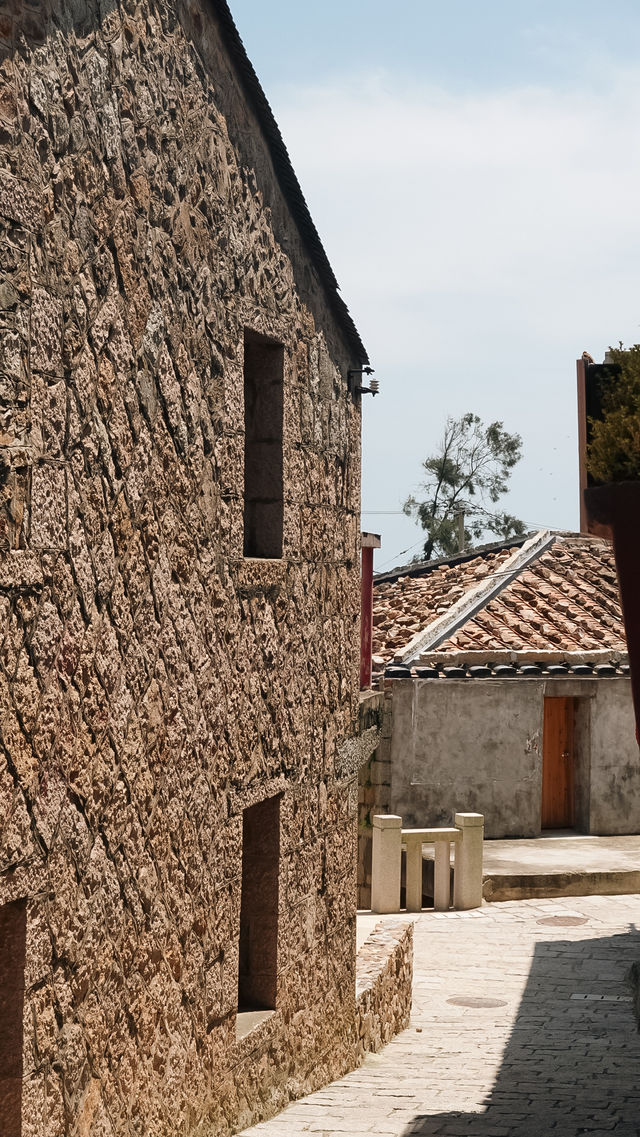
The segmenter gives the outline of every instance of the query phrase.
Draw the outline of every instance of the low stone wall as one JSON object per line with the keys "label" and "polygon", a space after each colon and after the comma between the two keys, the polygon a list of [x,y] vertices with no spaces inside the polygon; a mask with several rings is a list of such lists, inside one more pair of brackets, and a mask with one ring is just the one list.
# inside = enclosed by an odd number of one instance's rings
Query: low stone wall
{"label": "low stone wall", "polygon": [[413,922],[393,920],[381,922],[365,942],[357,956],[356,965],[356,1044],[358,1065],[368,1053],[380,1051],[396,1034],[408,1027],[411,1010],[413,963]]}
{"label": "low stone wall", "polygon": [[[234,1057],[237,1063],[232,1079],[219,1089],[222,1099],[215,1120],[216,1134],[233,1133],[272,1117],[293,1101],[320,1089],[360,1066],[367,1054],[377,1052],[409,1025],[412,991],[413,955],[413,923],[390,918],[379,923],[362,946],[356,958],[355,1017],[345,1014],[340,1045],[336,1045],[336,1031],[323,1031],[322,1021],[309,1023],[303,1012],[294,1019],[294,1037],[301,1039],[297,1047],[292,1043],[292,1058],[284,1052],[280,1037],[280,1012],[276,1011],[273,1016],[239,1043]],[[314,1043],[305,1049],[303,1039],[312,1032]],[[261,1054],[259,1065],[255,1061],[257,1052]],[[315,1060],[308,1064],[311,1053]]]}

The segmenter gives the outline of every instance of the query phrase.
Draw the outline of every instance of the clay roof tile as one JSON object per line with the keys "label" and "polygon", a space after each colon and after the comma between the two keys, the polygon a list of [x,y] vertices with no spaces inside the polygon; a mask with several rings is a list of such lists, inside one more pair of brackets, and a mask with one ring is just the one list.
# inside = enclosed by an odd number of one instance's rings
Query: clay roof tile
{"label": "clay roof tile", "polygon": [[[624,650],[625,640],[612,545],[600,538],[574,535],[556,536],[549,547],[509,582],[506,578],[502,589],[437,647],[440,652],[458,648],[470,650],[579,650],[605,646]],[[463,562],[427,567],[423,576],[404,576],[374,584],[374,652],[388,660],[411,640],[417,631],[425,629],[445,613],[480,580],[497,571],[513,552],[513,546],[506,546]]]}

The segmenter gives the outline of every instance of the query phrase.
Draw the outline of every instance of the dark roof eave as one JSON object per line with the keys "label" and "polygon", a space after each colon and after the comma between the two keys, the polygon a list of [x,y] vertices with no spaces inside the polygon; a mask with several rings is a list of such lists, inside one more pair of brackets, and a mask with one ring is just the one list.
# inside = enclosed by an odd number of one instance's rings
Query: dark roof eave
{"label": "dark roof eave", "polygon": [[350,348],[354,354],[354,362],[367,365],[369,358],[347,307],[339,292],[339,286],[311,216],[276,120],[243,43],[226,0],[210,0],[217,14],[223,39],[240,77],[269,147],[277,177],[292,215],[326,293],[331,308]]}

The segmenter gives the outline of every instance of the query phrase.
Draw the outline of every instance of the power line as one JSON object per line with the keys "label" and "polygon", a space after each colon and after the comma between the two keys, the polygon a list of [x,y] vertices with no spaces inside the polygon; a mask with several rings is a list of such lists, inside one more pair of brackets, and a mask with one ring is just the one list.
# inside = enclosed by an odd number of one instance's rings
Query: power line
{"label": "power line", "polygon": [[[402,510],[361,510],[360,516],[409,516]],[[496,520],[500,519],[504,515],[501,513],[494,513],[479,506],[474,506],[473,510],[469,510],[467,516],[471,517],[475,514],[481,513],[488,518]],[[535,529],[555,528],[546,523],[538,522],[527,520],[519,519],[524,524]]]}
{"label": "power line", "polygon": [[395,558],[404,556],[411,552],[419,546],[417,545],[424,545],[425,538],[421,538],[420,540],[408,548],[395,554],[391,559],[387,561],[375,571],[380,571],[397,559]]}
{"label": "power line", "polygon": [[[481,506],[474,504],[472,508],[462,511],[470,518],[477,514],[482,514],[487,517],[493,519],[498,519],[505,515],[503,513],[490,511]],[[360,510],[361,516],[370,515],[384,515],[411,516],[403,510]],[[549,528],[542,523],[534,522],[524,520],[524,524],[536,525],[540,528]]]}
{"label": "power line", "polygon": [[[409,553],[413,552],[419,545],[423,545],[427,541],[428,534],[425,529],[425,535],[411,546],[395,554],[381,565],[376,568],[376,572],[380,572],[399,558],[405,556]],[[565,532],[567,531],[548,524],[524,520],[523,523],[531,533],[546,529],[550,532]],[[482,510],[488,517],[495,518],[499,518],[501,514],[490,514],[487,510]],[[466,553],[473,553],[473,547],[463,551]],[[387,511],[375,511],[384,515]],[[362,511],[366,513],[374,511]],[[394,511],[388,511],[390,513]]]}

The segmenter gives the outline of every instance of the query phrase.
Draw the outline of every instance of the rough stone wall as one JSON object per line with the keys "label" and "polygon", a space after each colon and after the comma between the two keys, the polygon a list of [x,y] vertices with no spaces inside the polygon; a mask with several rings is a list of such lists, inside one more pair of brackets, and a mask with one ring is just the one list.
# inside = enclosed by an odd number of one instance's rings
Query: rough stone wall
{"label": "rough stone wall", "polygon": [[358,850],[357,883],[358,909],[370,909],[371,903],[372,833],[372,818],[377,814],[387,814],[391,812],[391,753],[392,721],[392,681],[387,679],[385,688],[379,695],[382,705],[382,719],[378,745],[367,762],[360,767],[358,779]]}
{"label": "rough stone wall", "polygon": [[[223,1136],[344,1071],[354,1061],[356,772],[344,760],[358,717],[358,618],[359,409],[347,395],[344,376],[350,359],[288,215],[266,147],[220,43],[214,16],[205,4],[110,0],[0,2],[0,628],[0,903],[27,900],[22,1119],[23,1137]],[[246,326],[284,343],[284,554],[281,561],[243,560],[243,331]],[[281,793],[277,1010],[258,1030],[236,1043],[242,810]]]}
{"label": "rough stone wall", "polygon": [[357,957],[356,1012],[357,1053],[359,1062],[363,1060],[367,1053],[380,1051],[397,1033],[409,1027],[412,999],[413,958],[413,923],[404,921],[385,921],[378,925],[362,946]]}

